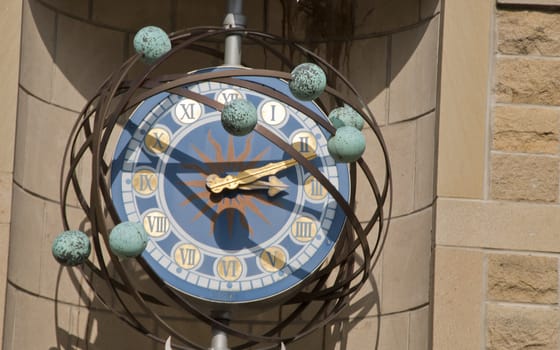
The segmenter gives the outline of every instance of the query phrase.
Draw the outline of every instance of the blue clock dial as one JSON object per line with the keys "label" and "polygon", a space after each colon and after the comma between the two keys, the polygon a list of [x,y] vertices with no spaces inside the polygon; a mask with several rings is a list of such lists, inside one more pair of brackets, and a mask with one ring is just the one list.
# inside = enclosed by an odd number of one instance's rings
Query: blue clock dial
{"label": "blue clock dial", "polygon": [[[345,216],[329,193],[300,165],[294,164],[271,175],[231,190],[214,193],[206,186],[210,176],[237,176],[240,172],[292,161],[291,157],[278,147],[256,132],[240,137],[230,135],[222,128],[219,111],[197,101],[169,93],[161,93],[144,101],[132,115],[118,141],[112,165],[112,197],[121,220],[141,222],[150,236],[148,246],[142,257],[166,283],[188,295],[208,301],[222,303],[243,303],[263,300],[293,289],[321,265],[333,248],[344,226]],[[213,82],[190,84],[186,89],[222,103],[238,98],[245,98],[256,106],[260,123],[303,154],[316,153],[313,163],[345,197],[350,196],[348,166],[334,163],[327,150],[328,133],[299,111],[263,94],[237,86]],[[289,96],[289,89],[284,81],[271,78],[246,77],[246,80],[265,85]],[[324,114],[314,103],[306,102],[306,106],[326,119]]]}

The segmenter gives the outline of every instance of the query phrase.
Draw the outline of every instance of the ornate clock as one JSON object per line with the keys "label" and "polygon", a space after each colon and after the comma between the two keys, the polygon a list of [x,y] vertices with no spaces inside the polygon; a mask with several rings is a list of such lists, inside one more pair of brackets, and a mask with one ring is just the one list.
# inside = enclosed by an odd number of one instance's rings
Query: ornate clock
{"label": "ornate clock", "polygon": [[[212,39],[250,39],[288,67],[294,66],[289,57],[274,48],[286,44],[284,39],[267,34],[234,27],[240,17],[230,16],[234,23],[228,28],[212,27],[194,28],[169,35],[157,28],[143,28],[148,40],[139,40],[141,50],[110,76],[83,110],[73,130],[67,150],[68,171],[61,185],[62,218],[66,230],[53,243],[53,256],[64,265],[78,266],[101,302],[114,295],[119,307],[106,307],[143,334],[163,343],[168,335],[173,335],[175,349],[208,349],[207,344],[196,344],[184,330],[179,330],[165,320],[164,307],[181,310],[212,328],[214,340],[224,340],[226,333],[242,342],[233,349],[243,349],[263,343],[266,349],[296,340],[333,320],[349,305],[349,299],[368,279],[369,270],[378,257],[387,228],[384,211],[385,200],[390,199],[391,176],[385,143],[370,111],[348,81],[326,61],[295,43],[290,47],[333,79],[321,97],[304,89],[295,94],[296,68],[290,73],[266,69],[245,69],[238,65],[166,75],[157,72],[176,53],[192,50],[211,56],[224,55],[212,46]],[[207,312],[209,305],[212,310],[232,310],[266,302],[273,305],[297,304],[263,334],[248,333]],[[225,109],[237,101],[245,101],[255,109],[257,124],[252,132],[232,132],[224,122]],[[360,130],[365,120],[384,159],[385,173],[384,181],[377,181],[365,160],[360,157],[366,144]],[[88,232],[72,230],[67,219],[66,204],[70,191],[74,192],[91,228]],[[371,216],[360,222],[354,212],[356,191],[371,193]],[[140,255],[134,264],[166,297],[164,301],[144,286],[122,261]],[[287,333],[288,324],[308,309],[311,314],[300,329]],[[142,318],[130,311],[135,304],[152,317]],[[91,173],[85,179],[76,173],[82,167]],[[127,119],[120,135],[116,131],[123,117]],[[327,101],[337,105],[327,117]],[[96,276],[102,279],[106,288],[98,288]],[[344,94],[332,86],[344,86],[349,93]],[[356,178],[360,172],[364,180],[360,189]],[[91,240],[96,259],[89,259]]]}
{"label": "ornate clock", "polygon": [[[288,154],[257,132],[242,136],[232,136],[222,127],[219,109],[199,101],[214,101],[222,105],[234,99],[246,99],[258,108],[259,123],[309,159],[348,200],[350,192],[348,164],[334,162],[327,149],[328,132],[300,111],[256,90],[219,82],[201,82],[183,86],[186,90],[206,98],[197,100],[165,91],[144,101],[133,113],[120,136],[112,164],[112,198],[121,220],[142,223],[149,236],[149,242],[142,256],[155,272],[169,285],[191,296],[216,303],[242,303],[263,300],[295,288],[321,265],[333,248],[343,228],[346,216],[337,203],[317,179]],[[265,86],[285,95],[290,95],[288,84],[280,79],[247,76],[244,80]],[[213,188],[211,183],[231,177],[249,177],[244,183],[219,189]],[[305,106],[327,120],[323,112],[312,102],[304,102]]]}

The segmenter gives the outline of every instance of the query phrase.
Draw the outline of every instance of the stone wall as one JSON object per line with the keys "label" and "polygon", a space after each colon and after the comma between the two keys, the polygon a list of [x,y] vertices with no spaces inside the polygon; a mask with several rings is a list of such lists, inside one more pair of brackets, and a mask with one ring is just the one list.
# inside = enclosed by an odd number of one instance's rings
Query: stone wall
{"label": "stone wall", "polygon": [[[560,30],[560,8],[532,5],[559,5],[554,1],[497,1],[505,5],[489,4],[485,1],[475,1],[483,15],[473,18],[446,16],[446,21],[457,21],[457,26],[491,28],[476,52],[482,59],[459,63],[454,69],[463,70],[471,66],[484,72],[478,84],[465,84],[463,89],[447,93],[453,98],[441,98],[442,107],[439,148],[439,152],[465,154],[474,149],[470,158],[459,158],[468,166],[473,163],[473,168],[464,171],[461,179],[454,171],[447,168],[448,162],[440,156],[439,183],[452,185],[438,188],[436,220],[436,256],[434,298],[434,349],[479,349],[496,350],[532,348],[539,349],[557,349],[560,345],[560,316],[558,286],[558,271],[560,252],[559,232],[560,116],[559,80],[560,48],[558,42]],[[479,107],[460,116],[471,119],[463,123],[444,112],[447,106],[476,90],[487,91],[473,100]],[[452,143],[443,133],[460,131],[464,137]],[[463,182],[476,182],[476,186],[466,187]],[[442,74],[442,83],[446,81],[446,70]],[[443,58],[447,57],[444,43]]]}
{"label": "stone wall", "polygon": [[[0,38],[0,45],[3,49],[0,58],[0,103],[3,107],[0,117],[0,139],[2,143],[0,150],[0,280],[0,305],[4,306],[7,272],[7,264],[11,218],[13,172],[14,168],[14,151],[17,107],[18,75],[21,29],[21,0],[6,0],[0,8],[0,32],[4,33]],[[0,340],[3,332],[4,313],[0,311]]]}
{"label": "stone wall", "polygon": [[[519,9],[499,8],[496,17],[497,30],[495,72],[495,99],[492,112],[492,148],[490,160],[490,195],[491,199],[539,203],[544,206],[559,203],[560,150],[559,146],[560,124],[559,94],[560,81],[558,71],[560,64],[560,13],[559,9],[544,11],[537,8],[528,10]],[[532,251],[529,245],[525,251],[487,254],[487,349],[496,350],[530,346],[537,343],[540,348],[558,348],[560,344],[560,317],[558,289],[558,250]],[[525,214],[520,219],[527,219]]]}
{"label": "stone wall", "polygon": [[[221,23],[225,1],[216,1],[208,5],[192,0],[133,1],[85,0],[24,0],[23,4],[21,56],[13,192],[11,211],[10,245],[4,349],[72,348],[89,349],[123,348],[161,349],[162,345],[151,342],[122,323],[96,301],[77,271],[59,267],[51,256],[50,244],[61,229],[58,187],[62,155],[70,129],[80,110],[101,81],[131,53],[131,39],[137,29],[148,24],[158,25],[169,31],[185,27]],[[434,199],[434,167],[439,29],[439,1],[431,0],[367,1],[358,1],[355,35],[351,42],[346,71],[376,115],[388,145],[393,168],[395,199],[391,229],[382,255],[369,282],[356,297],[354,307],[334,324],[290,345],[289,349],[360,349],[371,344],[382,350],[427,350],[429,346],[432,227],[432,207]],[[246,10],[250,19],[249,26],[261,29],[268,23],[268,29],[279,35],[281,26],[279,1],[269,1],[269,12],[265,12],[264,1],[248,0]],[[239,320],[233,325],[256,332],[273,325],[285,310],[275,310],[260,316]],[[209,340],[209,331],[195,321],[170,314],[168,321],[190,330],[202,343]],[[175,62],[174,69],[186,71],[198,66],[219,65],[219,61],[189,57],[187,61]],[[81,226],[83,217],[74,197],[69,204],[71,227]],[[358,213],[362,219],[371,209],[372,195],[362,194],[358,199]],[[373,163],[380,161],[378,152],[372,145],[365,156]],[[248,47],[247,59],[259,57]],[[373,145],[372,130],[364,130]],[[86,176],[85,171],[80,169],[79,176]]]}

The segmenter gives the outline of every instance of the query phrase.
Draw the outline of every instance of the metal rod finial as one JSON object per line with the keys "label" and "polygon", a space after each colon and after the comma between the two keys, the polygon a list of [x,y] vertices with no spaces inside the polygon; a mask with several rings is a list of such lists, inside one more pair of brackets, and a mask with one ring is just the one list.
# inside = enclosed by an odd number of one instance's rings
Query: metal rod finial
{"label": "metal rod finial", "polygon": [[[237,66],[241,65],[241,53],[242,37],[238,34],[231,34],[226,37],[225,42],[224,65]],[[227,13],[223,24],[225,28],[245,28],[246,20],[245,16],[242,14],[243,10],[243,0],[228,0],[227,9]]]}

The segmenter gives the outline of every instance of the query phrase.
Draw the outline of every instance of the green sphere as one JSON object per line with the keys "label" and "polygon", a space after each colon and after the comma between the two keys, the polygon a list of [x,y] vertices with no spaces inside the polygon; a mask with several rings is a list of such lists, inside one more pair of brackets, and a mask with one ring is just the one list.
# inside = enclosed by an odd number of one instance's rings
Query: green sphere
{"label": "green sphere", "polygon": [[148,26],[139,30],[134,37],[133,44],[136,52],[142,56],[142,61],[148,64],[152,64],[165,54],[170,51],[172,47],[171,42],[166,32],[161,29],[161,28],[153,26]]}
{"label": "green sphere", "polygon": [[343,126],[350,126],[354,127],[359,130],[362,130],[364,125],[364,119],[356,110],[349,106],[345,106],[343,107],[339,107],[334,109],[330,112],[328,117],[334,127],[337,129]]}
{"label": "green sphere", "polygon": [[256,108],[252,103],[244,99],[235,99],[225,105],[222,111],[221,118],[221,122],[225,130],[229,133],[235,136],[244,136],[251,132],[256,126],[258,117]]}
{"label": "green sphere", "polygon": [[297,99],[305,101],[310,101],[315,99],[321,95],[326,88],[327,80],[324,71],[317,65],[310,63],[303,63],[294,68],[291,73],[292,80],[289,83],[290,90]]}
{"label": "green sphere", "polygon": [[54,257],[61,265],[68,266],[76,266],[81,264],[87,260],[91,251],[91,245],[88,237],[84,232],[76,230],[71,230],[69,231],[65,231],[58,235],[53,242],[52,247],[52,253]]}
{"label": "green sphere", "polygon": [[356,161],[361,157],[365,150],[366,143],[365,142],[365,138],[359,130],[351,126],[343,126],[338,128],[335,135],[328,140],[327,147],[330,155],[338,162],[350,163]]}
{"label": "green sphere", "polygon": [[122,222],[113,228],[109,236],[109,245],[113,253],[121,257],[137,257],[143,252],[147,245],[148,240],[148,236],[142,224],[134,222]]}

